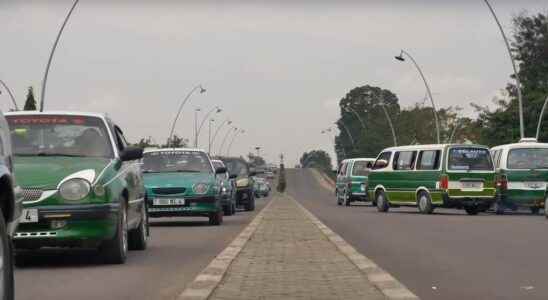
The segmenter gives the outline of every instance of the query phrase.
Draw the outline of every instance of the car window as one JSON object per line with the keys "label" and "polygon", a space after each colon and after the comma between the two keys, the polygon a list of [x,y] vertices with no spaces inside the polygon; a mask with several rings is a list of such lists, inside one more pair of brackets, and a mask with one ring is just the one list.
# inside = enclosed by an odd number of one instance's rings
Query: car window
{"label": "car window", "polygon": [[229,174],[239,176],[245,177],[249,176],[249,170],[248,166],[244,161],[237,159],[226,159],[228,160],[223,160],[223,161],[225,165],[228,170]]}
{"label": "car window", "polygon": [[214,168],[217,169],[225,167],[223,166],[225,165],[221,162],[217,161],[213,161],[212,163]]}
{"label": "car window", "polygon": [[113,158],[113,150],[105,123],[101,118],[85,116],[69,115],[17,115],[15,116],[6,116],[9,124],[14,154],[20,156],[69,156],[98,157]]}
{"label": "car window", "polygon": [[119,151],[123,151],[128,145],[128,144],[122,132],[119,127],[115,126],[115,133],[116,143]]}
{"label": "car window", "polygon": [[494,162],[496,167],[499,168],[500,168],[501,159],[503,151],[504,150],[498,150],[496,154],[496,156]]}
{"label": "car window", "polygon": [[525,148],[521,149],[514,149],[510,150],[508,156],[507,165],[508,169],[548,169],[548,148]]}
{"label": "car window", "polygon": [[440,164],[440,157],[441,151],[439,150],[429,150],[427,151],[421,151],[418,158],[417,163],[417,170],[436,170],[439,168]]}
{"label": "car window", "polygon": [[[373,169],[382,169],[387,167],[391,156],[391,152],[384,152],[382,153],[381,153],[375,162],[373,166]],[[382,166],[380,165],[380,161],[384,161],[388,164],[384,166]]]}
{"label": "car window", "polygon": [[366,176],[369,174],[370,168],[367,167],[368,163],[371,163],[367,161],[356,161],[353,166],[352,175],[355,176]]}
{"label": "car window", "polygon": [[448,163],[448,169],[453,171],[486,170],[493,170],[493,166],[490,154],[488,150],[483,148],[469,147],[456,147],[449,150]]}
{"label": "car window", "polygon": [[346,173],[347,168],[348,164],[348,162],[344,162],[342,165],[341,170],[340,168],[340,173],[338,173],[342,176],[344,176]]}
{"label": "car window", "polygon": [[414,151],[403,151],[401,152],[396,152],[394,156],[393,166],[394,170],[409,170],[413,169],[414,165],[415,158],[416,152]]}
{"label": "car window", "polygon": [[209,158],[205,153],[197,151],[186,151],[174,150],[172,151],[157,151],[145,153],[143,157],[143,164],[142,169],[144,173],[183,172],[188,172],[211,173],[213,172]]}

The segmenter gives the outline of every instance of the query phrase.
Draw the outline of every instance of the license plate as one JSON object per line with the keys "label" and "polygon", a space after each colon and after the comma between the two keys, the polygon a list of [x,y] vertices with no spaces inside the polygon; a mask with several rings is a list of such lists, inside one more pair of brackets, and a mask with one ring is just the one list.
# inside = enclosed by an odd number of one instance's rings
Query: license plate
{"label": "license plate", "polygon": [[38,221],[38,210],[36,209],[23,209],[22,212],[22,214],[20,218],[20,223],[37,223]]}
{"label": "license plate", "polygon": [[461,188],[464,189],[482,189],[483,187],[483,182],[461,182]]}
{"label": "license plate", "polygon": [[154,205],[162,206],[175,205],[183,205],[185,204],[185,200],[183,199],[173,199],[165,198],[167,199],[161,198],[155,198],[153,202]]}
{"label": "license plate", "polygon": [[525,182],[525,186],[528,188],[533,189],[537,189],[541,190],[542,189],[546,189],[546,184],[543,182]]}

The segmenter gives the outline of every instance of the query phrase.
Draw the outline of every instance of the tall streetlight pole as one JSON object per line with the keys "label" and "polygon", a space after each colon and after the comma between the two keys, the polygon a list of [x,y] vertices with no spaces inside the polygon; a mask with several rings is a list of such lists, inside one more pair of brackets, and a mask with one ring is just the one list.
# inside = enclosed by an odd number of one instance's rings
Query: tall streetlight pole
{"label": "tall streetlight pole", "polygon": [[211,155],[211,151],[212,131],[212,123],[216,122],[215,121],[213,118],[209,120],[208,138],[208,154]]}
{"label": "tall streetlight pole", "polygon": [[547,105],[548,101],[548,95],[545,100],[540,114],[538,123],[537,127],[536,136],[536,140],[538,141],[540,133],[541,125],[545,109]]}
{"label": "tall streetlight pole", "polygon": [[394,146],[397,146],[397,139],[395,129],[393,125],[393,124],[383,99],[374,95],[374,94],[370,92],[368,93],[363,93],[362,95],[367,97],[376,98],[383,111],[388,123],[392,133]]}
{"label": "tall streetlight pole", "polygon": [[235,135],[233,137],[229,145],[228,144],[227,152],[227,156],[231,155],[230,154],[230,151],[233,144],[236,138],[239,134],[240,133],[245,133],[245,130],[239,130],[241,131],[237,131]]}
{"label": "tall streetlight pole", "polygon": [[199,84],[189,91],[189,92],[181,103],[175,118],[172,124],[168,140],[171,144],[171,142],[176,124],[177,121],[184,106],[188,101],[190,97],[194,92],[199,90],[200,94],[201,94],[207,91],[201,86],[203,85]]}
{"label": "tall streetlight pole", "polygon": [[46,88],[49,71],[53,58],[56,49],[61,36],[67,23],[75,8],[79,1],[80,0],[75,0],[72,6],[64,20],[55,40],[49,56],[44,75],[42,82],[41,94],[40,101],[41,101],[40,108],[41,113],[44,109],[44,105],[46,92]]}
{"label": "tall streetlight pole", "polygon": [[343,108],[346,111],[352,113],[356,116],[360,123],[363,129],[366,130],[366,127],[364,122],[360,115],[357,112],[357,111],[352,108],[350,104],[349,104]]}
{"label": "tall streetlight pole", "polygon": [[347,126],[346,126],[342,120],[341,120],[338,122],[333,123],[337,125],[339,124],[344,128],[346,132],[349,137],[354,148],[355,148],[355,144],[353,136],[352,136],[350,131]]}
{"label": "tall streetlight pole", "polygon": [[201,108],[195,108],[194,115],[194,147],[197,148],[197,134],[198,124],[197,117],[198,119],[198,114],[201,110]]}
{"label": "tall streetlight pole", "polygon": [[206,113],[203,118],[201,122],[200,121],[200,125],[198,128],[196,135],[195,147],[198,147],[199,136],[203,127],[205,124],[205,123],[209,118],[212,113],[218,113],[222,112],[222,109],[217,106],[215,106]]}
{"label": "tall streetlight pole", "polygon": [[[10,97],[15,108],[15,110],[19,110],[18,107],[16,100],[13,94],[10,89],[5,82],[0,79],[0,83],[8,93]],[[1,90],[0,93],[1,95]]]}
{"label": "tall streetlight pole", "polygon": [[440,144],[440,131],[438,118],[437,111],[431,91],[428,83],[422,71],[422,70],[418,64],[415,60],[409,53],[402,49],[399,56],[395,56],[395,60],[401,61],[405,61],[404,54],[411,59],[411,60],[418,71],[423,81],[430,99],[433,110],[435,121],[437,137],[437,143]]}
{"label": "tall streetlight pole", "polygon": [[211,142],[211,145],[214,149],[215,143],[215,141],[218,134],[222,128],[225,124],[229,125],[232,124],[232,121],[231,121],[227,118],[218,126],[213,135]]}
{"label": "tall streetlight pole", "polygon": [[234,130],[235,133],[238,129],[238,128],[234,126],[228,130],[225,135],[219,148],[217,153],[222,155],[222,150],[226,142],[228,137]]}
{"label": "tall streetlight pole", "polygon": [[484,0],[492,15],[500,31],[506,46],[512,65],[514,71],[514,75],[516,82],[517,91],[518,95],[519,109],[520,133],[520,137],[523,139],[525,136],[524,130],[523,109],[523,105],[521,88],[521,84],[515,60],[512,53],[509,42],[506,36],[501,24],[498,19],[498,18],[488,0]]}

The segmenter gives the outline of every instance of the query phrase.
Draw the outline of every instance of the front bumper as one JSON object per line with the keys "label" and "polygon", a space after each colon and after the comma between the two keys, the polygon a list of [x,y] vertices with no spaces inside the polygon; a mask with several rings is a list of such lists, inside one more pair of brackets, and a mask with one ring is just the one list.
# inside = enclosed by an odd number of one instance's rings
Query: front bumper
{"label": "front bumper", "polygon": [[217,198],[213,196],[206,196],[208,197],[185,198],[185,204],[183,205],[156,206],[149,202],[148,213],[149,217],[167,217],[190,216],[207,216],[213,213],[219,212],[222,208],[222,200]]}

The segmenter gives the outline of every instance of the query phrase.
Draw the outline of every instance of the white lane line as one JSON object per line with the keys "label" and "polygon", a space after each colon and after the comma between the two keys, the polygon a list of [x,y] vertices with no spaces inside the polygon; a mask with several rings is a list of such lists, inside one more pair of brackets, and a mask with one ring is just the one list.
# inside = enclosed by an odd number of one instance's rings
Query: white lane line
{"label": "white lane line", "polygon": [[264,212],[272,203],[276,197],[272,197],[268,204],[258,213],[246,228],[242,230],[240,234],[214,259],[210,263],[207,267],[202,270],[193,281],[185,289],[177,298],[179,300],[205,300],[209,298],[217,286],[219,285],[231,264],[238,255],[250,238],[254,233],[262,221]]}
{"label": "white lane line", "polygon": [[367,279],[389,299],[397,300],[410,299],[420,299],[393,276],[381,268],[370,259],[360,253],[353,247],[349,244],[341,237],[330,229],[315,216],[297,201],[291,197],[303,211],[313,224],[315,224],[330,241],[360,270],[366,275]]}

